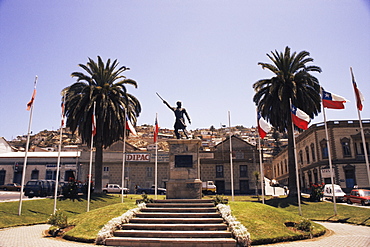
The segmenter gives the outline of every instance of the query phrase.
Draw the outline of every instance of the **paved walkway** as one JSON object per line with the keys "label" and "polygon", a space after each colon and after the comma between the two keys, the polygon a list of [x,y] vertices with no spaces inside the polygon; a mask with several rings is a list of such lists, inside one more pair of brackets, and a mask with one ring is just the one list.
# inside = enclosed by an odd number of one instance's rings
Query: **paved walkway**
{"label": "paved walkway", "polygon": [[[306,240],[273,244],[267,245],[261,245],[259,246],[280,247],[323,247],[321,246],[330,247],[359,247],[370,246],[370,227],[351,225],[347,224],[323,222],[317,222],[323,225],[330,230],[330,233],[318,238],[311,240]],[[49,225],[44,224],[40,225],[17,227],[4,229],[0,229],[0,247],[91,247],[95,244],[87,244],[55,239],[43,236],[43,232],[49,228]]]}
{"label": "paved walkway", "polygon": [[261,245],[259,246],[280,247],[336,247],[340,246],[343,247],[361,247],[370,246],[370,227],[338,223],[320,222],[316,222],[326,227],[330,232],[318,238],[306,240],[298,241],[287,242],[265,245]]}

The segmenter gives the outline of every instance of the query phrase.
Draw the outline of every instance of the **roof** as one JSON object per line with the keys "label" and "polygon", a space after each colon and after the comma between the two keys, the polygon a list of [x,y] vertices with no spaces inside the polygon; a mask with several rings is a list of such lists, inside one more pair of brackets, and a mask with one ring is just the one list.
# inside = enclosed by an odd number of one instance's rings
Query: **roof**
{"label": "roof", "polygon": [[[58,152],[28,152],[27,155],[27,157],[32,158],[57,158],[59,154]],[[0,158],[16,158],[25,157],[25,152],[9,152],[5,153],[0,153]],[[79,152],[60,152],[60,157],[65,158],[69,158],[80,157],[81,153],[81,152],[77,151]]]}

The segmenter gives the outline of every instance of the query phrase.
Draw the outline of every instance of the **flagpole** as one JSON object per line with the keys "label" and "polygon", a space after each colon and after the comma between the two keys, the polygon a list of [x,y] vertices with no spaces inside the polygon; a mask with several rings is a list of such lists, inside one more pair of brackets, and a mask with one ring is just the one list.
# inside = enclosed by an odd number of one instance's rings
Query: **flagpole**
{"label": "flagpole", "polygon": [[[368,151],[366,145],[366,141],[362,124],[362,121],[359,107],[357,106],[356,106],[359,120],[361,136],[362,138],[362,142],[364,150],[365,162],[367,170],[368,178],[368,182],[370,187],[370,172],[368,155]],[[352,67],[350,67],[351,74],[353,83],[355,83],[355,80],[354,75],[352,69]],[[356,105],[357,105],[359,100],[361,104],[361,98],[357,98],[356,92],[355,91]]]}
{"label": "flagpole", "polygon": [[[21,189],[20,193],[19,206],[18,213],[19,217],[21,215],[22,205],[22,200],[24,188],[24,184],[25,180],[26,169],[28,154],[30,139],[30,135],[32,123],[33,110],[34,104],[33,106],[34,95],[34,94],[33,94],[31,100],[32,102],[30,110],[30,115],[29,119],[28,132],[26,146],[24,163],[22,173]],[[34,85],[34,91],[33,93],[35,93],[38,77],[36,74]]]}
{"label": "flagpole", "polygon": [[264,190],[264,176],[263,163],[263,159],[261,147],[261,137],[259,137],[259,153],[260,167],[261,185],[262,199],[262,203],[265,204],[265,200],[264,195],[265,195]]}
{"label": "flagpole", "polygon": [[60,132],[59,144],[58,151],[57,167],[56,180],[55,186],[54,201],[54,205],[53,212],[55,215],[56,209],[58,192],[59,180],[60,165],[61,155],[62,137],[63,131],[64,111],[65,97],[65,95],[64,94],[63,96],[62,117],[61,121]]}
{"label": "flagpole", "polygon": [[231,130],[231,124],[230,115],[230,111],[228,111],[229,130],[229,143],[230,159],[230,165],[231,187],[232,201],[234,201],[234,185],[233,172],[233,168],[232,151],[232,142],[231,137],[232,139]]}
{"label": "flagpole", "polygon": [[[92,171],[92,167],[93,149],[94,131],[92,130],[91,138],[90,153],[89,173],[88,178],[88,190],[87,207],[87,212],[91,211],[90,210],[90,205],[91,191],[91,187]],[[93,111],[93,117],[95,117],[96,102],[94,102]],[[95,122],[92,124],[96,124]],[[95,121],[94,119],[93,121]]]}
{"label": "flagpole", "polygon": [[127,113],[125,109],[124,129],[123,138],[123,149],[122,166],[122,175],[121,182],[122,186],[121,197],[121,203],[123,203],[124,199],[123,189],[124,187],[125,168],[126,152],[126,129],[127,117]]}
{"label": "flagpole", "polygon": [[326,115],[325,107],[323,106],[322,105],[323,110],[324,122],[326,135],[327,145],[328,151],[329,165],[331,180],[333,197],[334,211],[334,215],[337,215],[337,210],[335,194],[334,185],[334,180],[332,162],[331,154],[330,141],[329,139],[327,126]]}
{"label": "flagpole", "polygon": [[[298,201],[299,215],[302,216],[301,203],[301,199],[300,184],[298,170],[296,148],[295,138],[294,127],[293,121],[291,121],[293,136],[293,142],[294,154],[296,178],[297,189]],[[292,105],[291,99],[289,99],[290,103],[290,109]]]}
{"label": "flagpole", "polygon": [[[158,179],[158,173],[157,169],[158,169],[157,159],[158,153],[157,138],[156,137],[155,146],[155,199],[157,199],[157,195]],[[157,112],[156,114],[156,123],[157,125]],[[156,135],[156,133],[153,134]],[[156,126],[154,127],[157,128]]]}

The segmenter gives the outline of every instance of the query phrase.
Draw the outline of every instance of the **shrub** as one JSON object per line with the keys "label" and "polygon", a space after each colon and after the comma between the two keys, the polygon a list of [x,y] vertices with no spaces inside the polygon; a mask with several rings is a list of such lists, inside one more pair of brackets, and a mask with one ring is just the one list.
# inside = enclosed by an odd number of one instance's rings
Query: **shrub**
{"label": "shrub", "polygon": [[216,196],[213,200],[216,207],[218,204],[228,204],[228,200],[223,198],[223,195],[216,195]]}
{"label": "shrub", "polygon": [[307,232],[311,232],[312,228],[312,226],[311,221],[307,219],[304,219],[302,220],[298,223],[296,224],[296,228],[299,230]]}
{"label": "shrub", "polygon": [[49,217],[47,221],[47,223],[58,228],[64,228],[68,226],[68,222],[67,217],[64,213],[64,212],[60,210],[56,210],[56,212]]}

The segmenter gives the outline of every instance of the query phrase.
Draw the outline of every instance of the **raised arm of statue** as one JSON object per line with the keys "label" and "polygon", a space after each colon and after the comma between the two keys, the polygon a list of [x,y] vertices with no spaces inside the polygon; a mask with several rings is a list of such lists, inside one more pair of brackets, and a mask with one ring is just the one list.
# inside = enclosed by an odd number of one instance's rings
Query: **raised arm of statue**
{"label": "raised arm of statue", "polygon": [[167,101],[163,100],[163,103],[169,108],[173,111],[174,111],[173,107],[171,107]]}

